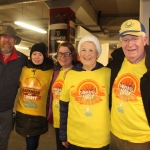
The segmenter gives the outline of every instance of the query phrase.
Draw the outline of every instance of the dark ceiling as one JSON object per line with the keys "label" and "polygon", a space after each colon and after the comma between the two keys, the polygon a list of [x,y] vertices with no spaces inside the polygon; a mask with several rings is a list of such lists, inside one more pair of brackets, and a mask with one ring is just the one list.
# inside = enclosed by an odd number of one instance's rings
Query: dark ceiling
{"label": "dark ceiling", "polygon": [[20,27],[14,24],[14,21],[19,20],[23,20],[23,21],[42,28],[48,30],[49,13],[49,9],[55,7],[59,8],[62,7],[70,7],[76,14],[76,27],[81,26],[85,29],[99,38],[103,43],[107,41],[110,45],[110,49],[116,47],[118,40],[118,34],[120,26],[125,20],[130,19],[139,19],[139,10],[140,0],[84,0],[0,0],[0,26],[9,24],[16,28],[18,35],[22,36],[23,42],[20,44],[30,47],[34,44],[33,43],[42,41],[43,42],[48,43],[48,35],[43,35]]}

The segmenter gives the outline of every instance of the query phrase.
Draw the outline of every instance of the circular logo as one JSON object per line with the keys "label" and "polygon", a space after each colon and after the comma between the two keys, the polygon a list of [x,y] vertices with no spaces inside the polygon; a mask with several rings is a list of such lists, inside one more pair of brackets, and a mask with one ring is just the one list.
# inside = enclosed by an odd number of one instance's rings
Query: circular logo
{"label": "circular logo", "polygon": [[130,28],[135,24],[131,22],[126,22],[128,23],[125,23],[124,27],[125,25],[125,28]]}

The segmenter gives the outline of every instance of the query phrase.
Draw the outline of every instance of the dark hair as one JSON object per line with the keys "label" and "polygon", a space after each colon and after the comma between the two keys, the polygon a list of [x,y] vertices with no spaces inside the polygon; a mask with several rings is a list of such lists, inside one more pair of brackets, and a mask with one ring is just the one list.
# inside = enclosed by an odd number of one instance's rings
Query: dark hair
{"label": "dark hair", "polygon": [[66,47],[70,50],[73,60],[72,61],[73,66],[74,65],[78,62],[77,57],[77,52],[74,46],[69,42],[64,42],[62,43],[58,46],[57,53],[59,52],[59,49],[61,46]]}

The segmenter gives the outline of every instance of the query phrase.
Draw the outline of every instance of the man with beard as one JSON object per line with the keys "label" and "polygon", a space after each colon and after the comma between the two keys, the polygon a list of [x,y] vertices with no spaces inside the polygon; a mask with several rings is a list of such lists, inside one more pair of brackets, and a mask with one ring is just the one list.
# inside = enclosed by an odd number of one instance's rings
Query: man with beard
{"label": "man with beard", "polygon": [[13,110],[14,102],[17,92],[19,85],[19,80],[22,69],[22,67],[26,64],[27,58],[27,56],[26,56],[15,49],[14,45],[20,43],[21,39],[17,34],[15,30],[12,26],[8,25],[7,26],[3,26],[1,31],[0,34],[0,150],[7,150],[8,141],[10,133],[13,129]]}

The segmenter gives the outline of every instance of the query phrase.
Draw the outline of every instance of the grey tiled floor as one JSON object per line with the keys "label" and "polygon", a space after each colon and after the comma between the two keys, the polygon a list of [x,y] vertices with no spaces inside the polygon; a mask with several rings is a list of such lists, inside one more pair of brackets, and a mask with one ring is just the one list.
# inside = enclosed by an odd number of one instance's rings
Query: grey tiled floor
{"label": "grey tiled floor", "polygon": [[[56,150],[55,132],[53,127],[51,123],[49,124],[49,128],[48,132],[42,135],[41,135],[38,148],[37,150]],[[26,150],[26,145],[24,137],[20,136],[22,135],[17,134],[15,130],[14,129],[11,133],[8,145],[8,150]]]}

